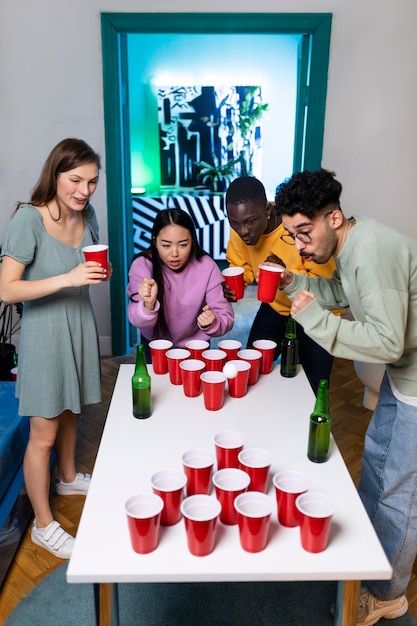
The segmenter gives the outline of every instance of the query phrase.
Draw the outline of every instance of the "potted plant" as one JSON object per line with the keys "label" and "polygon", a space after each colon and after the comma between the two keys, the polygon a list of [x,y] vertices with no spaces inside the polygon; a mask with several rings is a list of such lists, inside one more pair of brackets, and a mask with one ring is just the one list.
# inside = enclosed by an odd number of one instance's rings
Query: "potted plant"
{"label": "potted plant", "polygon": [[253,165],[253,161],[255,146],[254,140],[257,123],[268,110],[269,104],[260,104],[254,103],[253,99],[258,87],[254,86],[249,89],[239,108],[237,119],[237,128],[239,129],[243,144],[240,159],[242,176],[252,175]]}
{"label": "potted plant", "polygon": [[217,156],[213,153],[212,156],[213,160],[213,164],[203,161],[195,162],[196,167],[199,168],[197,178],[201,180],[204,185],[208,185],[213,192],[224,192],[237,173],[236,166],[240,161],[240,157],[230,160],[223,164],[221,164]]}
{"label": "potted plant", "polygon": [[20,327],[20,320],[22,313],[22,304],[7,304],[0,300],[0,380],[13,380],[11,369],[15,367],[17,363],[16,349],[12,342],[12,336]]}

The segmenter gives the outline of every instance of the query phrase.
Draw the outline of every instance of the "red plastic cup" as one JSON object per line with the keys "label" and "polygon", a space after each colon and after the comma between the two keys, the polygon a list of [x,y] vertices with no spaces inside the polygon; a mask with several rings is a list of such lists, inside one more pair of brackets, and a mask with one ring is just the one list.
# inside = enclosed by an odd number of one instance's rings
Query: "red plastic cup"
{"label": "red plastic cup", "polygon": [[230,396],[236,398],[241,398],[245,396],[247,392],[250,371],[251,367],[250,363],[240,359],[228,361],[229,366],[235,367],[237,372],[235,377],[228,378],[228,387]]}
{"label": "red plastic cup", "polygon": [[223,340],[218,343],[218,348],[226,353],[227,357],[226,356],[227,361],[237,359],[239,350],[241,350],[242,345],[240,341],[230,339],[228,340]]}
{"label": "red plastic cup", "polygon": [[200,395],[202,387],[202,384],[200,376],[206,366],[204,361],[193,359],[186,359],[180,363],[180,367],[182,379],[184,394],[188,397],[196,397]]}
{"label": "red plastic cup", "polygon": [[211,482],[214,464],[214,456],[208,451],[204,449],[197,448],[186,451],[182,457],[183,469],[187,479],[186,492],[188,496],[199,494],[209,495],[211,488]]}
{"label": "red plastic cup", "polygon": [[82,248],[86,261],[95,261],[101,264],[101,265],[107,272],[108,264],[108,245],[100,245],[90,245]]}
{"label": "red plastic cup", "polygon": [[267,545],[269,529],[273,506],[271,500],[266,494],[254,491],[248,491],[239,495],[235,498],[234,505],[237,515],[237,519],[241,546],[245,551],[253,553],[262,551]]}
{"label": "red plastic cup", "polygon": [[217,349],[207,349],[202,354],[202,358],[206,364],[207,371],[222,371],[222,370],[227,358],[227,354],[223,350]]}
{"label": "red plastic cup", "polygon": [[168,364],[168,370],[169,374],[170,382],[175,385],[182,385],[182,378],[180,366],[180,363],[190,357],[190,353],[188,350],[180,348],[174,348],[167,351],[166,355]]}
{"label": "red plastic cup", "polygon": [[137,494],[126,501],[125,506],[131,543],[133,550],[138,553],[145,554],[153,551],[158,546],[161,514],[164,504],[162,499],[157,494]]}
{"label": "red plastic cup", "polygon": [[17,379],[17,375],[18,369],[19,368],[15,367],[10,370],[10,372],[12,377],[12,381],[16,381]]}
{"label": "red plastic cup", "polygon": [[205,556],[211,553],[215,548],[216,530],[217,524],[221,509],[221,505],[219,501],[212,497],[200,494],[191,496],[182,501],[181,510],[184,519],[189,551],[196,556]]}
{"label": "red plastic cup", "polygon": [[230,289],[235,292],[236,300],[242,299],[244,295],[244,268],[240,267],[228,267],[230,268],[225,268],[222,272],[225,281]]}
{"label": "red plastic cup", "polygon": [[218,410],[222,408],[224,401],[224,397],[226,377],[223,372],[217,371],[205,371],[200,376],[202,382],[204,403],[205,409],[212,411]]}
{"label": "red plastic cup", "polygon": [[180,506],[184,496],[184,489],[187,479],[184,473],[172,470],[163,470],[156,473],[151,477],[151,481],[153,492],[161,497],[164,504],[161,516],[161,525],[168,526],[176,524],[181,518],[181,513]]}
{"label": "red plastic cup", "polygon": [[327,546],[331,525],[331,521],[334,514],[334,501],[326,495],[318,492],[306,492],[297,497],[296,504],[299,514],[299,518],[301,545],[306,551],[314,553],[323,551]]}
{"label": "red plastic cup", "polygon": [[246,349],[238,351],[238,358],[246,361],[250,363],[251,368],[249,374],[248,386],[256,384],[259,378],[260,369],[262,357],[262,353],[258,350],[252,349]]}
{"label": "red plastic cup", "polygon": [[225,468],[239,468],[239,463],[238,456],[244,446],[244,438],[243,434],[237,431],[230,430],[217,433],[214,438],[217,464],[218,470]]}
{"label": "red plastic cup", "polygon": [[209,349],[209,342],[204,340],[190,340],[185,344],[185,348],[190,351],[190,358],[195,359],[202,360],[202,354],[205,350]]}
{"label": "red plastic cup", "polygon": [[273,482],[275,490],[278,514],[278,519],[281,525],[288,527],[296,527],[299,523],[299,514],[296,505],[296,499],[303,493],[307,492],[309,486],[309,482],[307,476],[301,472],[288,470],[279,472],[273,476]]}
{"label": "red plastic cup", "polygon": [[249,485],[250,479],[248,475],[240,469],[232,468],[224,468],[216,472],[213,476],[213,483],[215,487],[216,496],[221,505],[220,519],[223,524],[230,525],[236,524],[238,520],[237,512],[234,507],[234,502],[236,497],[247,490]]}
{"label": "red plastic cup", "polygon": [[269,472],[272,460],[270,452],[261,448],[245,448],[238,454],[239,467],[249,475],[251,481],[249,487],[250,491],[262,492],[264,493],[267,491]]}
{"label": "red plastic cup", "polygon": [[257,340],[253,342],[253,347],[260,352],[261,352],[262,356],[260,368],[260,374],[268,374],[272,372],[275,355],[275,352],[277,345],[275,341],[270,340],[266,339],[261,340]]}
{"label": "red plastic cup", "polygon": [[168,373],[168,364],[166,355],[167,351],[173,347],[173,343],[171,341],[162,339],[154,340],[149,343],[151,355],[152,360],[153,370],[155,374],[164,374]]}
{"label": "red plastic cup", "polygon": [[269,303],[274,301],[276,296],[282,274],[285,269],[279,269],[275,267],[261,264],[263,265],[259,265],[258,284],[258,290],[257,297],[260,301]]}

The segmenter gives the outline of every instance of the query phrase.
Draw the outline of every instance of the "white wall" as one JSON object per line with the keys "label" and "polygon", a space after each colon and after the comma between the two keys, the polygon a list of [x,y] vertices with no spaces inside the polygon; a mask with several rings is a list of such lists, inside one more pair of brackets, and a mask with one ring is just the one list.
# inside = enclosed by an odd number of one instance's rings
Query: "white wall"
{"label": "white wall", "polygon": [[[228,0],[226,10],[224,0],[211,0],[210,5],[194,0],[153,0],[152,6],[143,0],[2,0],[0,4],[0,207],[0,239],[3,234],[16,200],[27,200],[49,150],[62,138],[72,136],[83,138],[104,156],[104,142],[100,18],[100,12],[147,12],[201,12],[333,12],[333,21],[324,145],[323,166],[335,170],[344,187],[342,199],[346,213],[360,213],[373,216],[417,238],[417,225],[414,192],[417,144],[417,87],[415,79],[417,64],[417,39],[415,35],[417,3],[413,0],[258,0],[255,6],[251,0]],[[106,284],[92,289],[103,353],[110,352],[109,288]],[[107,218],[104,163],[101,182],[93,200],[100,222],[103,242],[107,240]]]}

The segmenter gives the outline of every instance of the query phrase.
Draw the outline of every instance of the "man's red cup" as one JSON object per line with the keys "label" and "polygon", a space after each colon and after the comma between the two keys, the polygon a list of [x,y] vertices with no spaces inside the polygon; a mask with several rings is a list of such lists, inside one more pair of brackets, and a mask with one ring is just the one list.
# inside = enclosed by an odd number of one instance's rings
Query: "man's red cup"
{"label": "man's red cup", "polygon": [[158,546],[161,514],[164,504],[162,499],[157,495],[152,493],[150,494],[138,494],[128,499],[125,504],[125,511],[127,518],[131,544],[134,551],[141,554],[146,554],[153,551]]}
{"label": "man's red cup", "polygon": [[317,492],[306,492],[297,497],[296,504],[299,514],[299,518],[301,545],[306,551],[314,553],[320,552],[326,549],[330,533],[331,523],[335,508],[333,500],[325,494]]}
{"label": "man's red cup", "polygon": [[239,468],[239,463],[238,456],[244,447],[245,440],[243,434],[237,431],[230,430],[220,432],[215,435],[214,439],[216,455],[217,465],[218,470],[225,468]]}
{"label": "man's red cup", "polygon": [[157,339],[159,340],[154,340],[149,343],[154,374],[164,374],[168,373],[168,363],[166,355],[167,351],[173,347],[172,341],[161,339]]}
{"label": "man's red cup", "polygon": [[214,463],[214,455],[205,449],[195,448],[187,451],[183,454],[182,458],[184,474],[186,475],[187,479],[186,492],[188,496],[199,494],[209,495],[211,489],[211,485]]}
{"label": "man's red cup", "polygon": [[225,268],[222,272],[224,278],[226,283],[230,290],[234,291],[236,300],[242,299],[244,295],[244,268],[235,266],[233,267]]}
{"label": "man's red cup", "polygon": [[275,358],[275,352],[278,344],[274,341],[266,339],[261,339],[253,342],[253,348],[261,352],[262,356],[260,368],[260,374],[268,374],[272,371]]}
{"label": "man's red cup", "polygon": [[184,496],[184,488],[188,478],[181,472],[170,470],[163,470],[154,474],[151,478],[151,483],[153,492],[162,498],[164,504],[161,516],[161,525],[168,526],[176,524],[181,518],[181,513],[180,506]]}
{"label": "man's red cup", "polygon": [[106,245],[92,245],[86,246],[82,248],[86,261],[97,261],[107,272],[108,264],[108,251],[109,247]]}
{"label": "man's red cup", "polygon": [[193,359],[187,359],[179,363],[180,367],[182,379],[184,394],[188,397],[196,397],[200,395],[202,387],[202,384],[200,376],[206,367],[204,361]]}
{"label": "man's red cup", "polygon": [[202,358],[202,354],[205,350],[209,349],[209,342],[204,340],[191,340],[185,343],[185,348],[190,351],[190,358],[195,359],[203,360]]}
{"label": "man's red cup", "polygon": [[263,493],[267,492],[269,472],[272,460],[271,452],[261,448],[244,448],[238,455],[239,467],[250,476],[250,481],[249,490]]}
{"label": "man's red cup", "polygon": [[248,491],[239,495],[235,498],[234,505],[237,514],[240,542],[243,549],[248,552],[254,553],[262,551],[267,545],[269,529],[273,506],[271,500],[266,494],[254,491]]}
{"label": "man's red cup", "polygon": [[220,518],[221,522],[227,525],[232,525],[237,523],[237,511],[235,510],[234,503],[236,497],[247,490],[249,485],[250,479],[248,475],[240,469],[232,468],[224,468],[216,472],[213,476],[213,483],[215,488],[216,496],[221,505],[221,509]]}
{"label": "man's red cup", "polygon": [[182,385],[182,378],[180,366],[180,363],[190,357],[190,353],[187,349],[177,348],[173,348],[168,350],[166,354],[168,365],[168,370],[169,374],[170,382],[175,385]]}
{"label": "man's red cup", "polygon": [[234,368],[236,372],[236,376],[228,376],[228,387],[230,396],[236,398],[240,398],[245,396],[247,392],[250,371],[251,367],[250,363],[240,359],[236,359],[228,362],[225,366],[224,371],[227,376],[228,368]]}
{"label": "man's red cup", "polygon": [[10,371],[12,378],[13,381],[16,381],[17,379],[18,368],[16,367],[15,367],[10,370]]}
{"label": "man's red cup", "polygon": [[200,376],[202,382],[204,405],[207,410],[214,411],[222,408],[224,400],[226,376],[223,372],[217,371],[204,371]]}
{"label": "man's red cup", "polygon": [[227,355],[225,351],[218,349],[207,349],[202,354],[202,358],[206,364],[207,371],[222,371],[222,370],[227,358]]}
{"label": "man's red cup", "polygon": [[218,344],[218,348],[226,353],[227,357],[227,361],[234,360],[238,358],[238,353],[242,346],[241,342],[233,339],[229,339],[227,340],[221,340]]}
{"label": "man's red cup", "polygon": [[281,525],[288,527],[296,527],[299,523],[299,514],[296,505],[296,501],[299,495],[308,491],[309,483],[307,476],[301,472],[289,470],[279,472],[273,476],[273,483],[275,488],[278,516],[278,520]]}
{"label": "man's red cup", "polygon": [[182,503],[181,510],[184,520],[189,551],[196,556],[205,556],[211,553],[215,549],[216,532],[217,524],[221,509],[221,503],[211,496],[198,494],[186,498]]}
{"label": "man's red cup", "polygon": [[245,349],[238,352],[238,358],[246,361],[250,363],[251,368],[250,368],[248,384],[250,386],[256,384],[259,378],[260,369],[262,358],[262,354],[259,350],[251,349]]}
{"label": "man's red cup", "polygon": [[259,265],[258,284],[258,289],[257,298],[262,302],[270,303],[274,301],[276,296],[282,274],[284,270],[276,267],[261,264]]}

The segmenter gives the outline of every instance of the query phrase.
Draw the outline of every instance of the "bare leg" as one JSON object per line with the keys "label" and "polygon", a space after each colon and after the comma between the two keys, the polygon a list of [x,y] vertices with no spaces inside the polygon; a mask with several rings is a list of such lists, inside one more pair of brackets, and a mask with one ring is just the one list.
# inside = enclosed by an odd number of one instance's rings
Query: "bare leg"
{"label": "bare leg", "polygon": [[59,418],[47,419],[40,417],[32,417],[30,420],[30,433],[29,440],[25,454],[23,466],[26,490],[34,511],[37,528],[44,528],[53,521],[53,517],[49,501],[50,473],[50,454],[56,438],[59,422]]}
{"label": "bare leg", "polygon": [[76,477],[75,456],[77,429],[77,415],[69,411],[66,411],[59,416],[59,424],[55,444],[55,449],[57,457],[57,469],[58,479],[68,483],[73,481]]}

